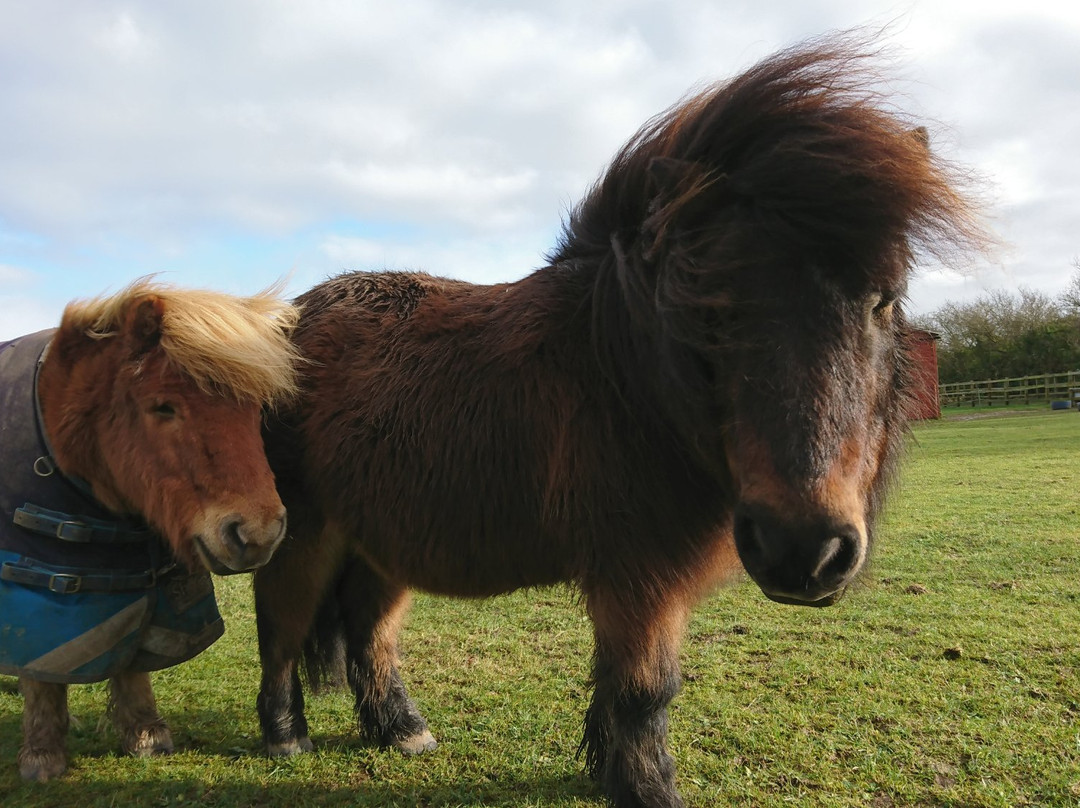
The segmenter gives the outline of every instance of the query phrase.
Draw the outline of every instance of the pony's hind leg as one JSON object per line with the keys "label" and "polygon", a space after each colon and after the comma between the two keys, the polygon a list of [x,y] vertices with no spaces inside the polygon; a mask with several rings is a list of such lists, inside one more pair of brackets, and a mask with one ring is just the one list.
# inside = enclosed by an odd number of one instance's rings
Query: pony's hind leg
{"label": "pony's hind leg", "polygon": [[595,590],[588,595],[589,610],[593,620],[596,640],[593,673],[594,694],[585,719],[585,731],[580,750],[584,752],[589,773],[599,782],[614,808],[682,808],[683,803],[675,787],[675,766],[667,749],[668,705],[680,689],[681,681],[678,666],[678,650],[687,617],[687,608],[658,598],[654,603],[628,602],[629,594]]}
{"label": "pony's hind leg", "polygon": [[19,686],[24,698],[24,707],[22,723],[23,741],[17,756],[18,769],[24,780],[45,781],[62,775],[67,767],[66,737],[69,724],[66,685],[42,682],[20,675]]}
{"label": "pony's hind leg", "polygon": [[410,601],[408,592],[404,587],[388,582],[363,562],[354,561],[338,586],[338,602],[346,632],[349,682],[355,694],[358,725],[363,733],[381,746],[393,746],[407,754],[417,754],[435,749],[437,744],[424,719],[409,696],[398,670],[398,632]]}
{"label": "pony's hind leg", "polygon": [[158,712],[149,674],[144,672],[121,672],[114,675],[110,680],[109,711],[125,753],[141,757],[170,754],[175,750],[169,728]]}

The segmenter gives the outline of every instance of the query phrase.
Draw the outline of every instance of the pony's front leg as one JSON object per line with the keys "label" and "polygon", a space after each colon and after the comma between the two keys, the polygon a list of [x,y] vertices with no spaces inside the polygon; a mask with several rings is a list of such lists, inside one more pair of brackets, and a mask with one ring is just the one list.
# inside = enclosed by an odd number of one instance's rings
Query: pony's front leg
{"label": "pony's front leg", "polygon": [[304,697],[297,666],[302,650],[305,633],[288,630],[289,620],[281,611],[286,608],[281,590],[270,584],[261,572],[255,576],[255,595],[259,648],[262,673],[257,708],[265,747],[270,757],[291,756],[313,750],[304,710]]}
{"label": "pony's front leg", "polygon": [[121,672],[113,675],[110,680],[109,711],[125,753],[141,757],[170,754],[175,750],[169,728],[158,712],[149,674],[144,672]]}
{"label": "pony's front leg", "polygon": [[41,682],[20,675],[19,686],[24,698],[24,707],[22,724],[23,742],[18,753],[17,760],[20,775],[24,780],[45,781],[60,776],[67,769],[66,737],[69,724],[67,685]]}
{"label": "pony's front leg", "polygon": [[[320,532],[302,530],[303,520],[291,516],[302,509],[289,505],[289,511],[294,533],[286,538],[269,562],[254,574],[254,589],[259,648],[262,675],[257,707],[265,745],[269,756],[290,756],[313,750],[304,709],[304,696],[297,665],[326,589],[341,574],[343,547],[330,536],[320,536]],[[315,537],[314,541],[303,541],[308,537]]]}
{"label": "pony's front leg", "polygon": [[684,606],[657,601],[648,605],[624,600],[630,593],[598,592],[589,593],[588,603],[594,626],[596,641],[593,672],[594,693],[585,718],[585,731],[581,746],[589,773],[599,782],[611,805],[617,808],[682,808],[683,803],[675,787],[675,766],[667,749],[668,705],[681,688],[677,654],[688,613]]}

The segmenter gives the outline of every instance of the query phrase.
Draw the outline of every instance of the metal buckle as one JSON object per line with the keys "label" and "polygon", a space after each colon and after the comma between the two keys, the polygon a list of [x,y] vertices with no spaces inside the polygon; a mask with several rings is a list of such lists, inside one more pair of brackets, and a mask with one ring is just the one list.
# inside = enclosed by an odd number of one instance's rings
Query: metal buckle
{"label": "metal buckle", "polygon": [[48,477],[55,473],[57,466],[51,456],[47,455],[36,459],[33,464],[33,470],[36,475],[40,477]]}
{"label": "metal buckle", "polygon": [[59,594],[71,594],[78,593],[81,588],[82,580],[81,576],[60,573],[51,575],[49,580],[48,589],[53,592]]}
{"label": "metal buckle", "polygon": [[88,526],[82,522],[71,520],[65,520],[58,524],[55,532],[56,538],[66,541],[77,542],[85,542],[89,540],[86,537],[79,535],[68,536],[64,535],[64,529],[69,526],[80,531],[86,530]]}
{"label": "metal buckle", "polygon": [[175,561],[171,561],[159,569],[155,566],[148,571],[149,581],[146,586],[147,589],[156,588],[163,577],[169,573],[177,566]]}

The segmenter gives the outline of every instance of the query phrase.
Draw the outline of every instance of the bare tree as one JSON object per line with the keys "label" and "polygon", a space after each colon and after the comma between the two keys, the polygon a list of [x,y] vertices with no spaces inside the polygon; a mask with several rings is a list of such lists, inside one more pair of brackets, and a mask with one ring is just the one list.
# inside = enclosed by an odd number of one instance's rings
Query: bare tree
{"label": "bare tree", "polygon": [[1073,259],[1072,265],[1075,270],[1069,285],[1061,296],[1060,300],[1063,306],[1071,311],[1075,314],[1080,315],[1080,256]]}
{"label": "bare tree", "polygon": [[1080,367],[1080,266],[1073,283],[1061,297],[1053,298],[1043,293],[1023,288],[1014,293],[998,290],[989,292],[974,301],[966,303],[948,302],[936,311],[916,319],[916,325],[938,332],[941,336],[938,347],[941,378],[945,381],[1011,377],[1069,370]]}

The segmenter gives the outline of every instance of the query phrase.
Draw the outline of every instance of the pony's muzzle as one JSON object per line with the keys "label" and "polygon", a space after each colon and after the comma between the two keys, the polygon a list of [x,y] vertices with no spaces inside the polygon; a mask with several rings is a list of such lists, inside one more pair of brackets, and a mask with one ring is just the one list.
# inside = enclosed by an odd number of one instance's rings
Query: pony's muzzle
{"label": "pony's muzzle", "polygon": [[801,523],[790,523],[766,509],[742,506],[736,512],[734,531],[736,547],[744,567],[766,596],[777,602],[800,605],[825,606],[835,603],[861,568],[866,555],[866,537],[854,524],[831,519],[824,519]]}
{"label": "pony's muzzle", "polygon": [[264,565],[270,558],[286,533],[286,513],[283,508],[279,513],[265,520],[250,519],[239,513],[233,513],[220,517],[211,529],[198,536],[195,541],[200,558],[212,573],[225,575],[248,572]]}

